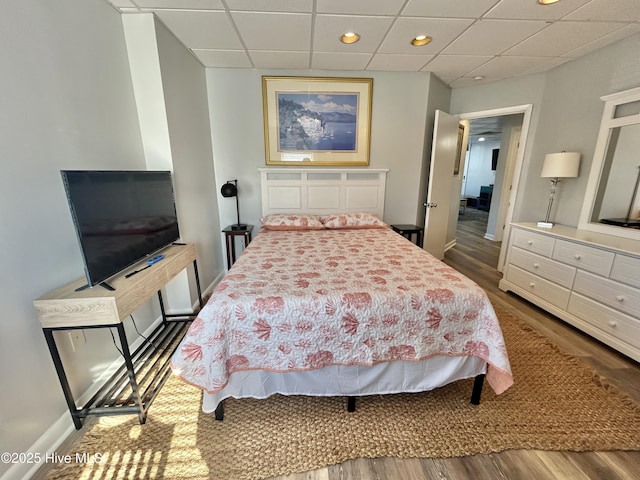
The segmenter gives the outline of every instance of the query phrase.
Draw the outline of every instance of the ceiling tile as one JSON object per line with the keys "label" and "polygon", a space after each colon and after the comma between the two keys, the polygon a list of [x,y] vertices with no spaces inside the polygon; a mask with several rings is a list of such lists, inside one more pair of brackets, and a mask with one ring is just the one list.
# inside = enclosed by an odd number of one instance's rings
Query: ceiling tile
{"label": "ceiling tile", "polygon": [[490,60],[492,56],[476,56],[454,55],[438,55],[421,70],[433,72],[441,78],[457,78],[464,75]]}
{"label": "ceiling tile", "polygon": [[225,0],[229,10],[259,11],[270,12],[284,12],[307,13],[313,13],[313,0]]}
{"label": "ceiling tile", "polygon": [[[372,53],[376,51],[393,22],[392,18],[387,17],[324,15],[316,15],[313,42],[314,50],[325,52],[364,53]],[[358,42],[348,45],[340,42],[339,37],[346,32],[355,32],[362,36]]]}
{"label": "ceiling tile", "polygon": [[513,77],[534,66],[538,66],[546,61],[547,57],[522,57],[512,56],[508,57],[503,56],[496,57],[485,63],[476,69],[470,72],[466,76],[470,77],[481,76],[485,77],[508,78]]}
{"label": "ceiling tile", "polygon": [[207,12],[162,10],[154,12],[170,30],[188,47],[194,49],[204,49],[208,48],[219,49],[243,49],[242,44],[228,18],[226,12]]}
{"label": "ceiling tile", "polygon": [[305,51],[291,51],[287,52],[281,51],[259,51],[255,50],[248,53],[250,55],[256,68],[266,69],[271,68],[294,69],[309,69],[309,54]]}
{"label": "ceiling tile", "polygon": [[[452,41],[457,36],[470,26],[474,21],[470,19],[443,19],[421,18],[407,18],[403,17],[398,19],[391,29],[380,48],[379,52],[383,53],[426,54],[437,54]],[[414,47],[410,42],[415,36],[423,34],[432,37],[433,40],[428,44],[421,47]]]}
{"label": "ceiling tile", "polygon": [[582,23],[559,21],[550,25],[545,29],[505,52],[505,55],[536,56],[559,56],[586,44],[600,37],[619,29],[622,25],[618,23],[608,22],[596,22]]}
{"label": "ceiling tile", "polygon": [[[203,64],[214,67],[240,68],[344,70],[415,71],[433,72],[453,87],[479,83],[469,79],[473,72],[482,72],[486,77],[481,83],[531,73],[539,73],[640,32],[640,0],[566,0],[544,7],[535,0],[103,0],[126,15],[154,13]],[[362,36],[359,42],[349,45],[339,42],[339,36],[353,30]],[[433,37],[433,41],[422,47],[412,47],[410,42],[418,33]]]}
{"label": "ceiling tile", "polygon": [[370,53],[347,53],[325,52],[315,52],[312,57],[311,64],[311,69],[342,70],[365,70],[372,56]]}
{"label": "ceiling tile", "polygon": [[640,21],[640,0],[593,0],[587,4],[566,17],[565,19],[587,21]]}
{"label": "ceiling tile", "polygon": [[640,33],[640,24],[630,24],[601,37],[595,40],[570,51],[562,55],[567,57],[576,58],[614,43],[634,34]]}
{"label": "ceiling tile", "polygon": [[450,17],[469,18],[479,18],[500,0],[475,0],[471,1],[433,0],[409,0],[402,12],[402,16]]}
{"label": "ceiling tile", "polygon": [[241,50],[204,50],[194,49],[193,52],[205,67],[232,68],[251,68],[252,66],[251,62],[245,51]]}
{"label": "ceiling tile", "polygon": [[366,68],[370,71],[374,70],[389,71],[420,71],[425,64],[429,62],[433,57],[429,55],[409,55],[387,54],[376,54]]}
{"label": "ceiling tile", "polygon": [[343,0],[317,0],[316,9],[317,13],[351,14],[358,15],[397,15],[405,0],[351,0],[347,1]]}
{"label": "ceiling tile", "polygon": [[524,71],[517,76],[522,76],[545,72],[572,60],[571,58],[553,57],[547,57],[544,62],[540,63],[536,66],[531,68]]}
{"label": "ceiling tile", "polygon": [[537,20],[557,20],[572,12],[590,1],[591,0],[564,0],[553,4],[545,5],[541,5],[535,0],[524,1],[522,0],[501,0],[484,18],[520,19]]}
{"label": "ceiling tile", "polygon": [[270,50],[297,51],[310,49],[311,33],[311,14],[283,13],[231,12],[232,17],[246,46],[250,50]]}
{"label": "ceiling tile", "polygon": [[545,22],[533,21],[479,20],[441,52],[447,54],[457,54],[496,55],[501,53],[515,43],[523,40],[548,25]]}
{"label": "ceiling tile", "polygon": [[200,9],[207,10],[211,9],[218,10],[224,10],[224,5],[221,0],[133,0],[137,5],[144,8],[179,9]]}

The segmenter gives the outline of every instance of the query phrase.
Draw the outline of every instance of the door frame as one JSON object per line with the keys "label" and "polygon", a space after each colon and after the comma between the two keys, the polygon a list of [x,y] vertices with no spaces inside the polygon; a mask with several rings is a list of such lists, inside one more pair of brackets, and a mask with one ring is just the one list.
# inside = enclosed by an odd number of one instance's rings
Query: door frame
{"label": "door frame", "polygon": [[513,215],[524,161],[524,157],[531,119],[533,104],[524,104],[515,106],[473,112],[461,113],[457,115],[462,120],[471,120],[481,118],[492,117],[516,114],[523,114],[523,119],[522,126],[517,153],[513,170],[513,175],[511,183],[512,187],[509,196],[508,205],[506,210],[502,240],[497,269],[498,271],[502,272],[505,259],[507,241],[509,237],[511,223],[513,220]]}

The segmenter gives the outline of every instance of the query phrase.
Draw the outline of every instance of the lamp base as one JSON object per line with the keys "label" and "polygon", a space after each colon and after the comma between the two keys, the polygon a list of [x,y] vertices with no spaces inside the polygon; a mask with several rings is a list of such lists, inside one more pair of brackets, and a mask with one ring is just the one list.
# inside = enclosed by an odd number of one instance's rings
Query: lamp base
{"label": "lamp base", "polygon": [[551,228],[555,225],[551,222],[545,221],[541,221],[537,222],[537,227],[542,228]]}
{"label": "lamp base", "polygon": [[231,225],[231,230],[236,231],[246,230],[247,229],[247,225],[245,224],[233,224],[235,225]]}

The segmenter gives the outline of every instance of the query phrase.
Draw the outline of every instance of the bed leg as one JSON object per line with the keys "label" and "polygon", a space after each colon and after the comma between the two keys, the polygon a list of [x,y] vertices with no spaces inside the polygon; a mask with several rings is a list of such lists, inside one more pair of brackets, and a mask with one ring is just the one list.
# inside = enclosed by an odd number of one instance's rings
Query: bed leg
{"label": "bed leg", "polygon": [[348,397],[347,398],[347,411],[350,412],[354,412],[356,409],[356,397],[350,396]]}
{"label": "bed leg", "polygon": [[224,405],[223,401],[221,401],[216,408],[215,413],[215,420],[220,421],[224,420]]}
{"label": "bed leg", "polygon": [[480,374],[475,377],[473,387],[471,398],[471,403],[474,405],[479,405],[483,386],[483,382],[486,374]]}

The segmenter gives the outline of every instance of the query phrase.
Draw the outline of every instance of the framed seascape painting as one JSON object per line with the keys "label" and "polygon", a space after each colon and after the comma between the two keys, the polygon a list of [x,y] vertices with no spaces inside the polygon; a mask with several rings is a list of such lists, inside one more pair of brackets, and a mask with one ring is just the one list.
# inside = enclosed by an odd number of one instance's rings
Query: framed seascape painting
{"label": "framed seascape painting", "polygon": [[266,165],[290,165],[295,166],[310,165],[369,166],[372,88],[373,78],[282,77],[262,76]]}

